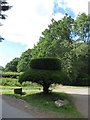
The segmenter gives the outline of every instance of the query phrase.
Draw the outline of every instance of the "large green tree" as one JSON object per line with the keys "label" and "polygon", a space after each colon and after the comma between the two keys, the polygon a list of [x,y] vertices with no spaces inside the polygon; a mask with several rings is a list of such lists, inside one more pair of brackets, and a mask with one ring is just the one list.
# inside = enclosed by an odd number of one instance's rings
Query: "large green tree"
{"label": "large green tree", "polygon": [[78,35],[78,39],[85,42],[89,42],[90,40],[90,15],[87,15],[84,13],[80,14],[79,14],[74,22],[74,32],[77,37]]}
{"label": "large green tree", "polygon": [[[72,31],[74,24],[74,19],[69,16],[66,14],[62,19],[58,21],[52,20],[51,24],[49,25],[47,29],[45,29],[42,33],[42,37],[40,37],[38,44],[35,46],[32,52],[32,56],[33,58],[44,57],[57,57],[61,59],[61,61],[63,69],[65,69],[65,73],[67,71],[68,74],[70,74],[70,72],[72,69],[72,56],[69,54],[73,47],[73,33],[72,35],[73,31],[73,29]],[[71,80],[71,77],[70,78]]]}
{"label": "large green tree", "polygon": [[58,56],[62,57],[60,56],[63,55],[64,52],[68,50],[69,47],[67,46],[72,43],[72,28],[74,21],[75,20],[66,14],[61,20],[57,21],[56,22],[53,18],[51,24],[49,25],[47,29],[45,29],[42,33],[42,37],[40,37],[38,44],[35,46],[33,51],[32,52],[34,58],[39,57],[49,57],[47,56],[51,57],[49,56],[53,57]]}
{"label": "large green tree", "polygon": [[2,66],[0,66],[0,72],[3,72],[4,71],[4,67]]}
{"label": "large green tree", "polygon": [[30,61],[32,57],[31,53],[32,51],[33,50],[29,49],[24,52],[22,54],[19,61],[17,66],[17,70],[20,72],[23,72],[30,68]]}
{"label": "large green tree", "polygon": [[6,64],[5,69],[5,71],[9,72],[7,71],[16,72],[17,72],[17,67],[19,60],[19,58],[14,58],[13,60]]}
{"label": "large green tree", "polygon": [[[57,57],[61,59],[62,66],[65,71],[66,72],[67,72],[69,79],[72,80],[76,81],[78,77],[79,78],[81,79],[83,78],[87,79],[86,78],[88,74],[87,70],[88,62],[87,63],[88,57],[88,45],[86,45],[90,43],[87,43],[88,39],[89,31],[88,24],[89,16],[84,13],[82,13],[77,16],[75,20],[66,14],[62,19],[58,21],[52,20],[52,22],[48,27],[48,28],[43,31],[38,43],[34,48],[32,52],[32,56],[33,58],[44,57]],[[78,29],[78,33],[77,31]]]}

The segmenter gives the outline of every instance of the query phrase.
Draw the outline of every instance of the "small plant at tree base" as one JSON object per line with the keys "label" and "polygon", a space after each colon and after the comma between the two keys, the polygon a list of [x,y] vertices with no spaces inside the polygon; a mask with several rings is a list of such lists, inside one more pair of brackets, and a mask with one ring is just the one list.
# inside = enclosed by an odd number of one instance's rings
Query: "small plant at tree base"
{"label": "small plant at tree base", "polygon": [[[31,65],[31,68],[22,74],[19,78],[19,82],[22,83],[26,81],[30,81],[35,82],[43,86],[43,92],[47,94],[48,92],[49,94],[49,89],[50,85],[58,83],[59,84],[68,84],[70,83],[68,79],[66,74],[61,70],[61,64],[59,59],[55,58],[41,58],[37,59],[32,59],[31,63],[30,67]],[[47,69],[46,67],[47,65]]]}

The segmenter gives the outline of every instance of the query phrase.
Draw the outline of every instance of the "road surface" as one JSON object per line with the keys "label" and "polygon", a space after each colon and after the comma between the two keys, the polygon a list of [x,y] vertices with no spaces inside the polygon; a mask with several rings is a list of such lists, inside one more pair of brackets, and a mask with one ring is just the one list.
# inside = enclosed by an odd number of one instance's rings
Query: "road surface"
{"label": "road surface", "polygon": [[[2,118],[33,118],[33,116],[28,113],[27,113],[24,111],[23,110],[16,108],[15,106],[12,106],[7,103],[6,100],[2,99],[3,97],[1,97],[1,95],[0,95],[0,106],[2,106],[2,113],[0,114],[1,117],[1,114],[2,114]],[[1,105],[1,104],[3,104]],[[2,99],[2,100],[1,99]]]}

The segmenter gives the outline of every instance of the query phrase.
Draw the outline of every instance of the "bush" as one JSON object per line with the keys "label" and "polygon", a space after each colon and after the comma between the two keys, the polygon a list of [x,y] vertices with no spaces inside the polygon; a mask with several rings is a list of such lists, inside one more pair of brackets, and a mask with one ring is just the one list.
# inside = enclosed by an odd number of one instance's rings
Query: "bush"
{"label": "bush", "polygon": [[30,63],[30,67],[34,69],[38,69],[51,70],[60,70],[61,68],[61,64],[59,59],[55,58],[40,58],[36,59],[32,59]]}

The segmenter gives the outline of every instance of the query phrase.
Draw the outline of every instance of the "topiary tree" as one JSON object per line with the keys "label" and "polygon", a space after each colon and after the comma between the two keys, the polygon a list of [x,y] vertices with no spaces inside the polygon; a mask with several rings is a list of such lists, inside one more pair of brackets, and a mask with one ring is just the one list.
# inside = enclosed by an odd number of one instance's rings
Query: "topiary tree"
{"label": "topiary tree", "polygon": [[62,84],[67,84],[69,82],[66,75],[61,69],[61,64],[59,59],[55,58],[40,58],[38,59],[32,59],[30,65],[30,69],[23,73],[19,78],[19,82],[22,83],[26,81],[30,81],[35,82],[43,86],[43,91],[44,93],[48,93],[49,92],[49,88],[51,84],[55,83]]}

